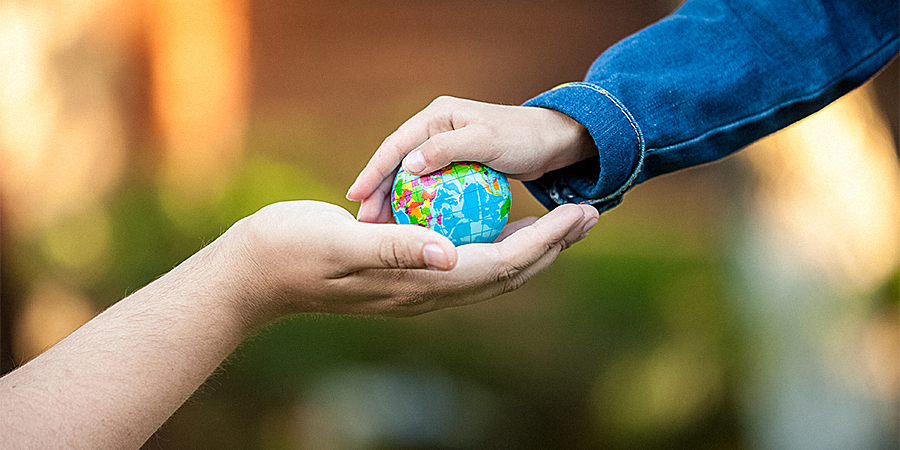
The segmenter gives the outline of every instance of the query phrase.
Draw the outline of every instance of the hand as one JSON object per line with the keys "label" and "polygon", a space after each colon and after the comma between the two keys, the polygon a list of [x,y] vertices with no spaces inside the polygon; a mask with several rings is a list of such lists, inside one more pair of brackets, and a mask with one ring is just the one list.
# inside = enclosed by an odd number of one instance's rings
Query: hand
{"label": "hand", "polygon": [[139,448],[254,328],[287,313],[304,312],[407,316],[442,308],[478,302],[515,289],[585,234],[597,219],[596,209],[587,206],[563,205],[540,219],[524,219],[508,226],[497,244],[470,244],[456,248],[445,237],[419,226],[358,223],[349,212],[331,204],[306,201],[273,204],[238,222],[217,239],[166,274],[117,303],[24,366],[0,378],[0,436],[5,444],[18,448]]}
{"label": "hand", "polygon": [[346,194],[348,199],[361,202],[358,219],[365,222],[390,222],[393,218],[388,198],[397,168],[401,164],[410,173],[420,175],[433,172],[454,161],[474,161],[481,162],[515,179],[533,180],[547,172],[567,166],[596,154],[597,150],[587,130],[569,117],[550,109],[490,104],[450,97],[440,97],[406,122],[382,143]]}
{"label": "hand", "polygon": [[309,200],[274,204],[237,223],[212,245],[221,247],[215,250],[230,268],[225,277],[239,292],[234,297],[242,317],[248,317],[251,327],[285,314],[301,312],[317,312],[362,315],[411,316],[442,308],[479,302],[516,289],[537,272],[549,265],[561,251],[582,238],[597,221],[598,213],[591,206],[563,205],[539,219],[527,218],[508,225],[496,244],[466,244],[457,248],[445,237],[431,230],[413,225],[359,223],[348,211],[334,205]]}

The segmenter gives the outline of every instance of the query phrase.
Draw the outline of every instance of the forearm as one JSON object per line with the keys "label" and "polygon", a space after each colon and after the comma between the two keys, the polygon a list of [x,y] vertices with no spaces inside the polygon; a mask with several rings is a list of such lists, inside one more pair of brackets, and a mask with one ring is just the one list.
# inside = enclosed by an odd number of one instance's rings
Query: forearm
{"label": "forearm", "polygon": [[311,312],[358,315],[412,316],[439,309],[482,301],[517,288],[535,273],[550,264],[561,251],[581,239],[598,220],[593,208],[568,205],[535,220],[524,219],[508,226],[505,238],[496,244],[471,244],[457,248],[445,237],[423,227],[360,223],[344,208],[310,200],[272,204],[232,226],[224,235],[165,275],[116,304],[32,361],[0,379],[0,438],[5,448],[138,448],[176,410],[254,328],[285,314]]}
{"label": "forearm", "polygon": [[222,280],[228,277],[216,263],[220,249],[212,244],[160,278],[114,305],[58,344],[27,364],[0,379],[0,396],[3,400],[0,429],[6,448],[138,448],[204,381],[244,338],[249,329],[231,299],[232,291]]}
{"label": "forearm", "polygon": [[802,0],[787,2],[772,0],[689,0],[670,16],[614,45],[594,62],[583,83],[576,83],[543,93],[525,104],[559,110],[587,127],[597,144],[599,157],[545,176],[528,186],[548,207],[562,202],[589,202],[604,210],[616,205],[628,189],[640,182],[665,173],[719,159],[814,112],[863,83],[894,57],[898,51],[897,0]]}

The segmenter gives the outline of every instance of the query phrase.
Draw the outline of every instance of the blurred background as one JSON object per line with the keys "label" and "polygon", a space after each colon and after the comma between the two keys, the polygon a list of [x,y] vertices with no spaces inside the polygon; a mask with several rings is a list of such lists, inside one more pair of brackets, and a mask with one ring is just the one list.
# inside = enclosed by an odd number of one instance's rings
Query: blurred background
{"label": "blurred background", "polygon": [[[898,318],[898,263],[900,251],[900,177],[898,173],[898,72],[896,59],[877,79],[815,115],[720,162],[651,180],[629,192],[623,205],[604,215],[592,234],[517,291],[486,303],[397,321],[315,315],[285,318],[250,338],[144,446],[150,449],[445,449],[468,448],[567,449],[897,449],[900,384],[900,322]],[[320,199],[357,211],[343,195],[383,138],[440,94],[516,105],[559,83],[581,79],[593,59],[607,47],[675,9],[676,0],[606,1],[248,1],[8,0],[0,4],[0,319],[0,362],[3,374],[29,360],[111,304],[166,272],[239,219],[274,201]],[[520,185],[514,182],[512,219],[545,213]]]}

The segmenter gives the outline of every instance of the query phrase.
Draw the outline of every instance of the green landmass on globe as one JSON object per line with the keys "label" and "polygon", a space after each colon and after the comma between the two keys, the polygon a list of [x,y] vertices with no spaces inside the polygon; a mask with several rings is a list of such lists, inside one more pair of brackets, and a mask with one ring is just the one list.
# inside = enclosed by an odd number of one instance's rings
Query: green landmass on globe
{"label": "green landmass on globe", "polygon": [[411,175],[401,168],[394,181],[391,200],[395,221],[399,224],[413,224],[428,227],[446,236],[456,245],[491,242],[497,238],[508,220],[511,198],[508,180],[504,174],[476,162],[453,163],[442,169],[424,176]]}

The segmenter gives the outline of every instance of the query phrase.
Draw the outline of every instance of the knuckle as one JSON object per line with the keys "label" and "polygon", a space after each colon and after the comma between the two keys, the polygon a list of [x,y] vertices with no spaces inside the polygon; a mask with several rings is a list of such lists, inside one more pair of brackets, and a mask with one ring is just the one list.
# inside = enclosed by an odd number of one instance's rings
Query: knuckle
{"label": "knuckle", "polygon": [[378,252],[378,258],[384,267],[403,269],[406,268],[416,267],[418,262],[416,258],[412,256],[410,249],[396,237],[389,237],[381,241]]}
{"label": "knuckle", "polygon": [[384,297],[382,305],[379,309],[386,315],[394,317],[410,317],[420,315],[438,308],[441,295],[428,289],[424,289],[420,280],[412,271],[404,270],[386,270],[379,273],[383,281],[392,286],[391,292]]}
{"label": "knuckle", "polygon": [[414,317],[431,311],[435,309],[430,302],[422,301],[414,298],[412,301],[399,303],[394,309],[392,315],[396,317]]}
{"label": "knuckle", "polygon": [[522,286],[525,282],[527,280],[526,277],[520,275],[521,272],[516,272],[515,274],[511,273],[504,281],[502,288],[502,293],[508,293],[516,290]]}
{"label": "knuckle", "polygon": [[395,310],[395,314],[401,317],[410,317],[419,315],[436,309],[437,300],[437,296],[427,291],[416,291],[414,292],[409,292],[397,298],[397,307]]}
{"label": "knuckle", "polygon": [[520,275],[522,273],[522,269],[512,264],[506,263],[499,267],[496,273],[495,283],[501,287],[501,293],[507,293],[516,290],[525,282]]}
{"label": "knuckle", "polygon": [[441,108],[452,104],[458,101],[458,99],[454,97],[447,95],[441,95],[436,98],[431,102],[429,106],[433,106],[437,108]]}
{"label": "knuckle", "polygon": [[426,162],[426,164],[431,164],[442,159],[447,152],[448,143],[446,141],[444,134],[436,134],[430,138],[422,149],[422,155]]}
{"label": "knuckle", "polygon": [[[496,266],[494,271],[495,277],[494,279],[495,285],[499,286],[500,294],[508,293],[519,289],[535,272],[535,268],[534,264],[541,258],[539,257],[522,260],[503,260]],[[549,246],[540,254],[544,255],[548,252],[553,251],[552,246]]]}
{"label": "knuckle", "polygon": [[403,148],[403,136],[395,132],[384,139],[379,149],[380,151],[376,152],[373,158],[377,163],[375,167],[379,175],[383,177],[389,174],[394,167],[391,164],[394,160],[405,155]]}
{"label": "knuckle", "polygon": [[502,293],[508,293],[516,290],[520,288],[524,284],[526,280],[520,277],[515,277],[517,278],[510,279],[503,287]]}

